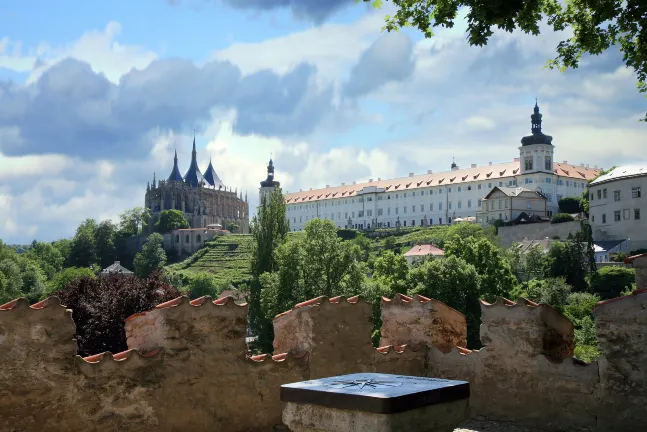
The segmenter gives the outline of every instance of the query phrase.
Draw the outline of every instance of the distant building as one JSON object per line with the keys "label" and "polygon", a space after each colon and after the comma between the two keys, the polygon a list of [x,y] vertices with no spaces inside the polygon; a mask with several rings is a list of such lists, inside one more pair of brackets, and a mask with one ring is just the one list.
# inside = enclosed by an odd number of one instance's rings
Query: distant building
{"label": "distant building", "polygon": [[102,276],[103,275],[116,273],[118,274],[131,275],[134,273],[133,272],[120,265],[120,261],[115,261],[113,264],[106,268],[101,271]]}
{"label": "distant building", "polygon": [[159,218],[160,211],[172,209],[179,210],[183,212],[192,229],[205,228],[209,225],[216,224],[226,226],[230,223],[236,223],[240,228],[241,233],[249,233],[249,211],[247,196],[243,197],[242,191],[239,193],[230,186],[226,186],[216,173],[211,160],[203,175],[198,165],[195,140],[194,136],[191,163],[185,175],[181,175],[178,164],[177,152],[175,153],[173,169],[167,180],[157,181],[154,174],[152,184],[147,185],[145,200],[145,207],[150,210],[152,217],[147,228],[147,232],[153,232],[155,223]]}
{"label": "distant building", "polygon": [[514,188],[506,187],[495,187],[485,196],[481,210],[477,215],[477,219],[478,223],[485,225],[498,220],[509,222],[518,218],[522,215],[542,217],[546,217],[548,213],[546,196],[537,191],[521,187]]}
{"label": "distant building", "polygon": [[483,211],[483,199],[494,187],[515,189],[521,187],[543,194],[546,200],[546,206],[534,210],[548,216],[558,212],[558,202],[562,197],[579,196],[586,190],[587,182],[599,175],[599,170],[584,164],[577,165],[555,162],[553,138],[542,132],[542,116],[536,103],[531,119],[531,134],[522,138],[517,157],[509,162],[479,166],[473,164],[468,168],[460,168],[452,162],[450,171],[435,173],[431,171],[417,175],[410,173],[408,177],[392,179],[370,179],[366,182],[355,182],[351,184],[331,185],[318,189],[305,189],[285,194],[286,209],[291,231],[301,231],[307,222],[315,218],[331,220],[339,227],[366,229],[403,226],[447,225],[457,218],[477,217],[477,213]]}
{"label": "distant building", "polygon": [[625,238],[621,240],[599,241],[594,241],[595,257],[596,262],[610,262],[613,256],[619,253],[623,253],[627,254],[630,252],[628,246],[628,242]]}
{"label": "distant building", "polygon": [[589,222],[593,231],[593,239],[598,240],[628,240],[630,250],[635,250],[647,247],[647,214],[641,210],[647,211],[647,206],[643,197],[643,191],[647,191],[647,164],[639,164],[618,167],[598,178],[589,185]]}
{"label": "distant building", "polygon": [[444,250],[440,249],[433,245],[429,244],[423,244],[421,245],[415,245],[408,251],[404,255],[408,264],[411,265],[417,260],[423,259],[427,257],[440,258],[444,258]]}
{"label": "distant building", "polygon": [[205,242],[217,236],[228,235],[228,231],[224,230],[220,224],[212,224],[205,228],[198,228],[180,229],[174,230],[169,233],[164,234],[164,249],[173,253],[179,256],[187,256],[193,254],[203,247]]}

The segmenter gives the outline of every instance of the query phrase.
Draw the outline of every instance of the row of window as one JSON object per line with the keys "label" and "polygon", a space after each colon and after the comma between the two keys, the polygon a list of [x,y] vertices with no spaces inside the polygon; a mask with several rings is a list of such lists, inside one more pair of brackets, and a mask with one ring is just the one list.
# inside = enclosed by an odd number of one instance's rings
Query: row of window
{"label": "row of window", "polygon": [[[606,199],[608,195],[608,191],[607,188],[597,189],[597,199]],[[641,198],[641,187],[632,187],[631,192],[632,198],[636,199],[637,198]],[[614,190],[614,201],[620,201],[622,195],[620,190]],[[590,194],[590,200],[594,200],[596,195],[592,192]]]}
{"label": "row of window", "polygon": [[[631,213],[629,209],[623,209],[622,211],[618,210],[614,212],[613,216],[614,218],[614,222],[619,222],[624,219],[625,220],[630,220]],[[633,220],[640,220],[640,209],[634,209],[633,214]],[[604,212],[601,216],[602,224],[607,224],[607,217]],[[590,221],[595,222],[595,217],[593,214]]]}

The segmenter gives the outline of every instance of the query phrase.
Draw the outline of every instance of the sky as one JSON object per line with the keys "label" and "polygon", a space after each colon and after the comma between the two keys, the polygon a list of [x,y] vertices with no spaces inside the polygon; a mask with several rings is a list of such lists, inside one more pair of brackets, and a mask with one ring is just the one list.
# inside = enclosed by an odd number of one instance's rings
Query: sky
{"label": "sky", "polygon": [[0,18],[0,239],[13,245],[71,237],[79,223],[87,218],[117,220],[124,210],[143,205],[147,182],[168,177],[172,169],[173,153],[177,148],[181,172],[188,168],[194,129],[200,166],[205,170],[210,158],[223,183],[248,193],[252,213],[258,202],[258,183],[266,177],[266,165],[271,156],[284,192],[366,180],[448,170],[453,160],[460,166],[511,161],[518,156],[519,139],[530,132],[530,116],[537,97],[543,116],[544,131],[554,137],[556,161],[604,167],[635,162],[644,155],[647,124],[638,122],[647,110],[646,99],[636,91],[636,75],[624,66],[621,54],[615,47],[596,57],[585,57],[578,69],[561,72],[544,68],[559,42],[570,37],[543,26],[541,36],[496,31],[486,47],[471,47],[466,43],[464,12],[452,29],[438,29],[430,40],[411,30],[389,33],[382,31],[385,15],[393,12],[389,1],[378,11],[354,0],[117,0],[111,2],[4,0]]}

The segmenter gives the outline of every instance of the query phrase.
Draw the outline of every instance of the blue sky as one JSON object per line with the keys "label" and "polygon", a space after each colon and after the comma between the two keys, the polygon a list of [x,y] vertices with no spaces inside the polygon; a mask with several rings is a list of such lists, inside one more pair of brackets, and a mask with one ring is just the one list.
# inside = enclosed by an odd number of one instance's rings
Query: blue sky
{"label": "blue sky", "polygon": [[438,29],[433,39],[424,41],[417,32],[381,33],[384,15],[391,12],[389,1],[380,12],[348,0],[152,0],[106,2],[5,0],[0,18],[0,239],[11,244],[68,237],[84,218],[115,219],[127,208],[143,205],[145,187],[155,171],[160,179],[171,173],[173,151],[177,148],[182,172],[188,167],[193,132],[196,128],[200,164],[206,167],[210,155],[223,182],[249,193],[251,209],[256,206],[258,182],[264,178],[267,159],[273,153],[279,179],[288,191],[348,182],[448,169],[453,157],[460,166],[510,161],[518,154],[519,139],[529,132],[529,119],[536,96],[544,115],[544,129],[554,137],[556,159],[602,166],[634,161],[645,140],[645,124],[637,121],[647,108],[644,98],[636,92],[634,73],[624,67],[616,48],[596,58],[585,58],[580,69],[563,73],[543,69],[559,41],[569,37],[543,27],[541,37],[496,32],[486,48],[470,47],[465,42],[463,13],[452,30]]}

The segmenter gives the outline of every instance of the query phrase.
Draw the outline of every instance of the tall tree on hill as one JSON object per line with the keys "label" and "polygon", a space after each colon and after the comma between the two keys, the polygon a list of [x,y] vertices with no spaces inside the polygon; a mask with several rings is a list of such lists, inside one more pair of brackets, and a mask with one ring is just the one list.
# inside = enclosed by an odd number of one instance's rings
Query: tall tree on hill
{"label": "tall tree on hill", "polygon": [[147,278],[152,273],[161,269],[166,264],[167,258],[166,254],[162,246],[163,242],[163,237],[158,233],[152,233],[147,239],[143,246],[141,251],[137,253],[134,260],[135,274],[141,278]]}
{"label": "tall tree on hill", "polygon": [[141,233],[143,229],[150,217],[150,210],[143,207],[136,207],[126,211],[120,215],[119,234],[123,237],[128,237],[135,236]]}
{"label": "tall tree on hill", "polygon": [[281,189],[277,187],[269,194],[264,195],[257,214],[252,221],[252,234],[254,238],[251,266],[252,280],[250,285],[249,300],[249,324],[252,331],[258,338],[257,348],[271,353],[273,334],[271,322],[264,316],[261,306],[261,274],[276,271],[278,267],[275,252],[278,247],[285,242],[289,228],[289,223],[286,216],[286,209],[283,195]]}
{"label": "tall tree on hill", "polygon": [[97,264],[96,243],[96,236],[97,224],[94,219],[86,219],[77,229],[71,244],[69,261],[72,266],[79,267],[89,267]]}
{"label": "tall tree on hill", "polygon": [[[638,79],[638,90],[643,93],[647,92],[647,48],[645,44],[645,17],[647,13],[647,2],[632,0],[569,1],[549,0],[521,1],[500,1],[496,2],[467,0],[392,0],[397,9],[395,15],[386,17],[385,30],[395,31],[402,27],[415,27],[428,38],[433,37],[433,27],[452,28],[462,8],[467,9],[467,40],[470,45],[482,46],[487,44],[493,33],[493,27],[510,32],[517,29],[536,36],[540,34],[540,24],[545,18],[554,31],[568,30],[573,35],[557,44],[557,57],[547,63],[548,67],[562,70],[578,67],[581,59],[585,54],[598,55],[613,46],[618,47],[623,54],[623,60],[626,66],[634,69]],[[364,0],[378,9],[385,0]]]}
{"label": "tall tree on hill", "polygon": [[101,221],[95,232],[95,241],[97,258],[101,268],[105,268],[112,264],[116,258],[116,249],[117,227],[111,220]]}
{"label": "tall tree on hill", "polygon": [[189,224],[183,212],[179,210],[173,209],[169,209],[167,210],[162,210],[159,215],[159,220],[155,224],[155,230],[160,233],[166,233],[178,229],[184,229],[189,228]]}

